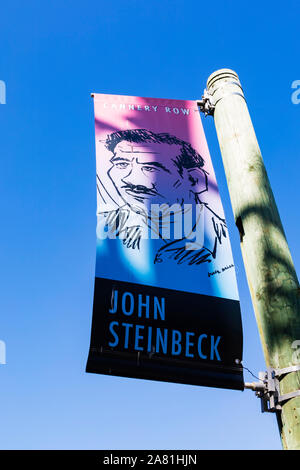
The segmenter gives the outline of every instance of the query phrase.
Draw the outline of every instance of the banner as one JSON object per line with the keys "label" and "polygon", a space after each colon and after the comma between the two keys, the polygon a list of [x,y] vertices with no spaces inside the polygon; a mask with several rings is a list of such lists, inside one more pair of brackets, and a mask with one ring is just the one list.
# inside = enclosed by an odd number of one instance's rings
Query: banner
{"label": "banner", "polygon": [[228,232],[218,188],[197,105],[194,101],[189,101],[94,94],[97,186],[97,241],[95,282],[91,342],[87,366],[87,372],[235,389],[243,389],[242,356],[242,330],[240,308],[234,266]]}

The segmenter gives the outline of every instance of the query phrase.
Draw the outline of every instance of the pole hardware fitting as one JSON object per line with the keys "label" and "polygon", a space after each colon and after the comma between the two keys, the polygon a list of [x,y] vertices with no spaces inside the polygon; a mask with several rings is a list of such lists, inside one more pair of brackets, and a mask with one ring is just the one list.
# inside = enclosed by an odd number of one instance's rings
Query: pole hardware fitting
{"label": "pole hardware fitting", "polygon": [[212,95],[205,89],[201,100],[197,100],[197,106],[201,109],[199,110],[205,114],[205,116],[209,115],[213,116],[214,112],[215,106]]}
{"label": "pole hardware fitting", "polygon": [[259,376],[260,382],[246,383],[244,384],[245,388],[255,391],[256,396],[261,399],[261,412],[277,412],[282,410],[282,404],[293,398],[300,396],[300,389],[283,395],[280,394],[280,378],[290,373],[300,371],[300,365],[296,365],[281,369],[268,368],[266,372],[259,372]]}
{"label": "pole hardware fitting", "polygon": [[201,112],[205,113],[205,116],[209,115],[213,116],[217,103],[223,99],[229,96],[235,95],[241,97],[246,101],[243,92],[242,88],[239,83],[231,81],[233,82],[227,82],[227,85],[235,85],[239,87],[242,91],[227,92],[218,97],[213,97],[218,91],[217,95],[222,90],[224,90],[223,86],[217,89],[211,94],[205,89],[201,100],[196,100],[198,106]]}

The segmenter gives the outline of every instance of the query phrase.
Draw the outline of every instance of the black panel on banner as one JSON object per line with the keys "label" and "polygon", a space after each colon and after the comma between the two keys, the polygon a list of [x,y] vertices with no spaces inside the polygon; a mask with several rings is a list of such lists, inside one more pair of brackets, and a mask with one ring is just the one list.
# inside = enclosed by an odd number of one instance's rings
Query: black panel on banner
{"label": "black panel on banner", "polygon": [[242,331],[239,301],[216,297],[100,278],[95,278],[94,302],[91,341],[86,371],[96,373],[197,385],[244,390],[243,370],[240,362],[242,358]]}

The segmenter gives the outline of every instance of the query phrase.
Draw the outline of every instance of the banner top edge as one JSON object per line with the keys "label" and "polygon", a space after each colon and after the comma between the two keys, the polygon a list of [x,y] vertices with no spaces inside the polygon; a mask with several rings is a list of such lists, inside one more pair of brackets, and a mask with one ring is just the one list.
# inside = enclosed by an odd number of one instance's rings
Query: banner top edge
{"label": "banner top edge", "polygon": [[114,100],[118,100],[122,99],[123,101],[132,100],[147,100],[148,102],[157,101],[168,103],[171,102],[186,103],[190,103],[197,106],[197,99],[182,99],[168,98],[152,97],[148,97],[132,95],[125,95],[111,94],[99,93],[91,92],[91,97],[95,99],[93,100],[99,101],[112,99]]}

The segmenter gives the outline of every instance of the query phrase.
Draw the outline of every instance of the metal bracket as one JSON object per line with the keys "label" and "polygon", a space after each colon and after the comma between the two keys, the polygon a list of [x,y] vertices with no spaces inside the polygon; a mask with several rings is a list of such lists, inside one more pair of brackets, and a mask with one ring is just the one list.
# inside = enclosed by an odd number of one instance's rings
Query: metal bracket
{"label": "metal bracket", "polygon": [[280,383],[279,378],[290,373],[300,371],[300,364],[282,369],[278,369],[268,368],[266,372],[259,372],[259,376],[260,382],[249,383],[245,383],[245,387],[256,392],[256,396],[261,399],[261,412],[276,412],[282,410],[282,404],[291,399],[300,396],[300,389],[286,394],[280,395]]}
{"label": "metal bracket", "polygon": [[200,111],[204,113],[206,115],[204,116],[211,115],[213,116],[215,107],[215,106],[212,95],[208,93],[209,92],[205,89],[201,100],[197,100],[197,104],[200,109]]}

